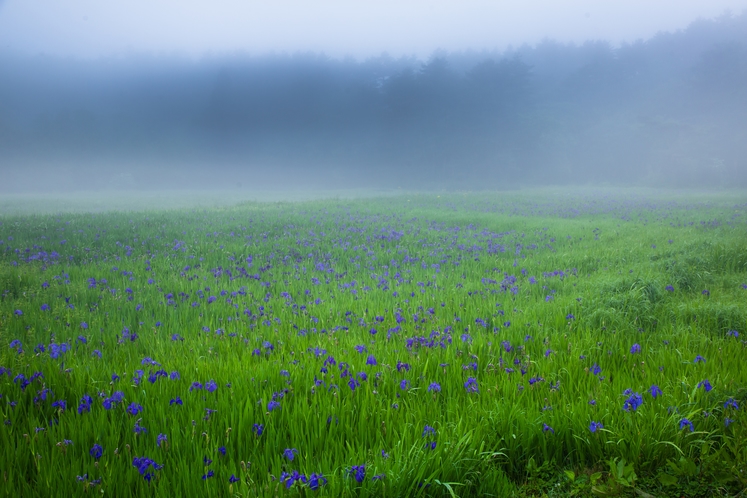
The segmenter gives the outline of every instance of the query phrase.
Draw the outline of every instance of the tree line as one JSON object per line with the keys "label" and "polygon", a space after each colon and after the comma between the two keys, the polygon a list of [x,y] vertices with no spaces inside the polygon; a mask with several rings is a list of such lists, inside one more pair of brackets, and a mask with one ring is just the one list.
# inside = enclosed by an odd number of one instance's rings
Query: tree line
{"label": "tree line", "polygon": [[576,45],[549,41],[500,51],[438,52],[424,62],[413,57],[394,58],[386,55],[365,60],[333,59],[320,54],[214,56],[198,60],[143,55],[86,60],[0,54],[0,157],[7,165],[26,164],[86,163],[94,176],[114,160],[119,164],[158,163],[188,168],[207,162],[240,173],[269,168],[291,168],[320,176],[332,168],[336,174],[370,178],[383,186],[393,174],[399,184],[437,186],[489,186],[524,183],[603,182],[660,185],[734,185],[747,183],[747,84],[747,13],[694,22],[687,29],[616,47],[602,40]]}

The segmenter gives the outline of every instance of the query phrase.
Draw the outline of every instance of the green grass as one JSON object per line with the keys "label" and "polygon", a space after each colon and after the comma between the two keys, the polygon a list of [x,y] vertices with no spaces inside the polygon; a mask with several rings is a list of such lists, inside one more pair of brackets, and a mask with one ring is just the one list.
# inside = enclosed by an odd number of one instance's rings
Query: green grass
{"label": "green grass", "polygon": [[[396,496],[627,495],[734,495],[747,488],[747,416],[747,370],[743,369],[747,328],[746,195],[547,189],[523,192],[427,194],[295,202],[248,202],[231,206],[191,209],[85,212],[45,214],[4,215],[0,220],[0,362],[10,373],[0,376],[0,492],[10,496],[72,496],[89,492],[129,496]],[[321,473],[328,482],[315,491],[298,481],[288,490],[279,479],[290,472]],[[147,482],[133,465],[133,458],[145,456],[164,466]],[[118,390],[125,401],[106,411],[102,402]],[[192,382],[216,381],[216,391],[190,390]],[[89,412],[78,414],[77,405],[85,394],[94,398]],[[636,409],[624,409],[632,393],[640,393],[643,403]],[[349,469],[365,464],[365,480],[357,483]],[[49,349],[65,343],[70,349],[53,359]],[[147,379],[159,369],[180,377]],[[98,461],[88,453],[95,443],[104,449]],[[475,378],[480,392],[468,392],[464,383]],[[282,455],[286,447],[299,450],[292,462]],[[143,406],[141,414],[127,414],[130,402]],[[42,374],[22,390],[22,377]],[[655,384],[663,393],[654,399],[648,390]],[[68,403],[65,411],[51,405],[60,399]],[[267,410],[274,394],[281,408]],[[265,425],[261,437],[254,433],[253,424]],[[134,433],[137,420],[148,432]],[[327,356],[337,360],[321,371]],[[591,433],[592,420],[604,427]],[[18,339],[23,353],[9,345]]]}

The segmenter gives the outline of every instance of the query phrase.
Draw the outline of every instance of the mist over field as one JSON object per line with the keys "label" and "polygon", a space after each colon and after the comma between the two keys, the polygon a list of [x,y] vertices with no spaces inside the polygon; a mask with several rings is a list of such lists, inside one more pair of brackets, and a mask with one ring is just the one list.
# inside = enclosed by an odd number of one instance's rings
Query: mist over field
{"label": "mist over field", "polygon": [[403,0],[351,1],[161,0],[0,0],[0,469],[0,495],[26,497],[105,495],[157,498],[221,496],[328,497],[747,496],[747,250],[747,9],[747,0],[521,0]]}
{"label": "mist over field", "polygon": [[6,48],[0,52],[0,193],[101,190],[341,188],[408,189],[503,189],[531,185],[614,185],[660,187],[743,187],[747,185],[747,20],[746,12],[693,21],[686,29],[660,33],[648,39],[615,45],[600,38],[577,44],[547,40],[498,50],[437,51],[428,57],[387,56],[343,58],[302,51],[250,56],[249,52],[215,53],[198,57],[158,55],[143,52],[90,58],[55,55],[32,55]]}

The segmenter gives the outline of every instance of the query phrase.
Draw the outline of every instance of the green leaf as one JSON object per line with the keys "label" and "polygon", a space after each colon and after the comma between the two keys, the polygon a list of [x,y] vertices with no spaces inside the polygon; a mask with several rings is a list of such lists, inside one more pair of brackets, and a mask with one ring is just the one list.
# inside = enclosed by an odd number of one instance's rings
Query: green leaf
{"label": "green leaf", "polygon": [[679,466],[672,461],[668,459],[667,466],[671,471],[678,475],[682,475],[682,471]]}
{"label": "green leaf", "polygon": [[678,479],[676,477],[669,474],[664,473],[660,473],[657,477],[657,478],[661,483],[662,485],[667,486],[672,486],[677,484],[678,483]]}
{"label": "green leaf", "polygon": [[733,481],[737,479],[733,474],[726,472],[719,472],[714,476],[718,482],[722,484],[726,484]]}
{"label": "green leaf", "polygon": [[605,485],[600,485],[602,486],[593,486],[592,489],[592,493],[598,496],[612,496],[616,494],[610,487]]}
{"label": "green leaf", "polygon": [[456,495],[451,485],[451,483],[443,482],[442,482],[437,479],[436,478],[435,482],[440,485],[444,486],[447,490],[452,498],[456,498]]}
{"label": "green leaf", "polygon": [[679,466],[683,474],[691,477],[697,475],[697,465],[691,460],[681,456]]}

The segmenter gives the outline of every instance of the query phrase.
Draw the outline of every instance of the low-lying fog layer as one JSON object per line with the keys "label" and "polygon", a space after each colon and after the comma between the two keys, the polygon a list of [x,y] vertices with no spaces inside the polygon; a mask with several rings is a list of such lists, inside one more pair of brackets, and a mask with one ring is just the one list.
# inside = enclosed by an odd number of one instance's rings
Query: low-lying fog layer
{"label": "low-lying fog layer", "polygon": [[331,190],[302,188],[280,190],[247,188],[243,189],[213,190],[209,189],[173,190],[106,190],[100,191],[0,193],[0,217],[18,215],[70,213],[98,213],[112,211],[132,211],[194,209],[229,207],[244,203],[283,203],[317,200],[343,200],[390,196],[406,193],[401,189],[339,189]]}
{"label": "low-lying fog layer", "polygon": [[726,187],[747,185],[747,15],[696,21],[685,30],[614,48],[603,40],[570,46],[550,41],[500,52],[436,53],[429,59],[379,57],[361,61],[333,59],[315,54],[263,56],[214,56],[198,60],[137,56],[84,61],[41,56],[28,57],[6,52],[0,56],[0,192],[85,190],[230,189],[342,188],[495,189],[530,184],[612,184],[687,187]]}

